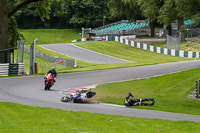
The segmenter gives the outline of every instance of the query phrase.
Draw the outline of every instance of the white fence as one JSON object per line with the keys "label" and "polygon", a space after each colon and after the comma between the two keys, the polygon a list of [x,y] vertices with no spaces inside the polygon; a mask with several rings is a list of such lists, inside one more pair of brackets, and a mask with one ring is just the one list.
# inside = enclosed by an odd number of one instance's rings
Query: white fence
{"label": "white fence", "polygon": [[8,76],[9,72],[9,63],[4,63],[6,64],[0,64],[0,76]]}
{"label": "white fence", "polygon": [[[0,64],[0,76],[10,76],[10,75],[14,76],[21,75],[25,75],[26,74],[25,69],[24,63],[18,63],[17,66],[18,64],[18,69],[16,70],[12,70],[12,67],[9,66],[12,64],[6,63],[2,64]],[[16,71],[16,74],[13,75],[12,72],[15,71]]]}
{"label": "white fence", "polygon": [[25,75],[26,74],[25,70],[25,66],[24,63],[17,63],[19,64],[18,67],[18,75]]}

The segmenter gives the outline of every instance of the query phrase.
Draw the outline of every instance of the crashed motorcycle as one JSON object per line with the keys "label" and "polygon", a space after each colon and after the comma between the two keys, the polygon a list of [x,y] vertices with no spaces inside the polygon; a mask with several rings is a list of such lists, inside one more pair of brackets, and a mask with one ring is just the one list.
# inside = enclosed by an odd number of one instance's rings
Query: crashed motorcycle
{"label": "crashed motorcycle", "polygon": [[139,105],[144,106],[149,106],[154,105],[155,101],[154,98],[146,98],[142,99],[132,98],[128,98],[130,99],[125,99],[124,104],[124,105],[128,107],[129,106],[141,106]]}
{"label": "crashed motorcycle", "polygon": [[45,82],[45,86],[44,90],[50,90],[50,89],[54,84],[54,78],[52,74],[50,73],[46,75],[45,76],[44,78]]}
{"label": "crashed motorcycle", "polygon": [[91,98],[95,95],[96,95],[96,92],[91,91],[87,90],[83,90],[79,91],[80,90],[76,91],[77,92],[70,94],[72,95],[64,96],[61,98],[62,103],[63,102],[67,102],[72,101],[74,103],[80,103],[85,101],[86,99]]}

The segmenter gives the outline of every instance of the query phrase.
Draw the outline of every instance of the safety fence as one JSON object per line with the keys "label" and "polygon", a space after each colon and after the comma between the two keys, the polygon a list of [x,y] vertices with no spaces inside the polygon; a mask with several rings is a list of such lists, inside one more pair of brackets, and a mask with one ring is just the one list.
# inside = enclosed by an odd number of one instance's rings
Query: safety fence
{"label": "safety fence", "polygon": [[200,58],[200,52],[187,51],[179,50],[164,48],[154,46],[143,43],[141,43],[137,42],[122,38],[123,37],[119,37],[115,36],[115,41],[131,46],[137,48],[149,51],[158,53],[168,55],[181,57],[196,58],[194,57],[199,58]]}
{"label": "safety fence", "polygon": [[0,64],[0,76],[10,76],[25,75],[26,74],[24,64],[22,63],[16,63],[18,64],[14,63],[3,63],[5,64]]}
{"label": "safety fence", "polygon": [[[100,37],[98,38],[102,38],[98,40],[111,41],[116,41],[133,47],[149,51],[154,52],[161,54],[169,55],[174,56],[182,57],[195,58],[200,58],[200,52],[187,51],[171,49],[167,48],[163,48],[150,45],[149,44],[141,43],[129,40],[130,39],[125,39],[130,37],[128,36],[120,36],[122,37],[114,36],[106,36],[104,37]],[[87,41],[87,39],[80,39],[76,40],[73,40],[73,42],[83,41]],[[93,39],[91,38],[88,40],[96,40],[95,37]]]}
{"label": "safety fence", "polygon": [[[44,53],[40,52],[36,50],[36,56],[45,60],[55,63],[65,65],[65,66],[76,67],[76,60],[72,59],[67,59],[61,58],[54,56],[48,55]],[[28,53],[30,53],[30,49],[26,47],[24,47],[24,51]]]}

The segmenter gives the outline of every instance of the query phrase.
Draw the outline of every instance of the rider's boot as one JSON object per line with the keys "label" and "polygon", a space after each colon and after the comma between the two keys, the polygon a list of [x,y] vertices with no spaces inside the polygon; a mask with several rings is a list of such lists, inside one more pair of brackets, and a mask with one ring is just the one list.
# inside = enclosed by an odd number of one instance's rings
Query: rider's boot
{"label": "rider's boot", "polygon": [[143,104],[142,103],[142,99],[140,99],[139,105]]}

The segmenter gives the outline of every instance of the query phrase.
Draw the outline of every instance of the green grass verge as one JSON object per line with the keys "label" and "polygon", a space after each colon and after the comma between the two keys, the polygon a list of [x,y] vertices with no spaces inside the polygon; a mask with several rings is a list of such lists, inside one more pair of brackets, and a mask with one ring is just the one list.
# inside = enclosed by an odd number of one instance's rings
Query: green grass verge
{"label": "green grass verge", "polygon": [[26,30],[21,29],[19,30],[24,36],[26,41],[25,45],[31,45],[36,37],[37,38],[38,38],[37,44],[46,44],[63,43],[68,43],[78,38],[81,38],[81,35],[78,34],[82,31],[79,29],[24,29]]}
{"label": "green grass verge", "polygon": [[124,132],[128,133],[137,132],[171,132],[175,133],[182,132],[180,133],[188,132],[192,132],[194,133],[199,131],[200,123],[185,121],[175,121],[152,119],[137,118],[129,117],[119,116],[100,114],[94,113],[80,112],[66,111],[58,109],[43,108],[21,105],[12,103],[8,103],[0,102],[0,132],[4,133],[8,133],[12,132],[17,133],[44,133],[51,132],[56,133],[69,132],[75,133],[79,132],[83,133],[85,132],[100,133],[98,132],[106,133],[111,132],[120,133]]}
{"label": "green grass verge", "polygon": [[177,73],[165,75],[164,76],[154,77],[146,79],[137,80],[121,82],[105,84],[99,85],[95,90],[97,94],[94,98],[103,102],[104,102],[123,105],[123,102],[128,92],[132,92],[135,97],[140,98],[155,98],[155,105],[153,106],[134,106],[134,108],[139,108],[144,109],[164,111],[189,114],[200,115],[199,106],[200,108],[200,100],[188,98],[188,95],[192,93],[195,89],[196,80],[200,79],[200,73],[199,75],[200,68],[196,68],[198,69],[193,69]]}

